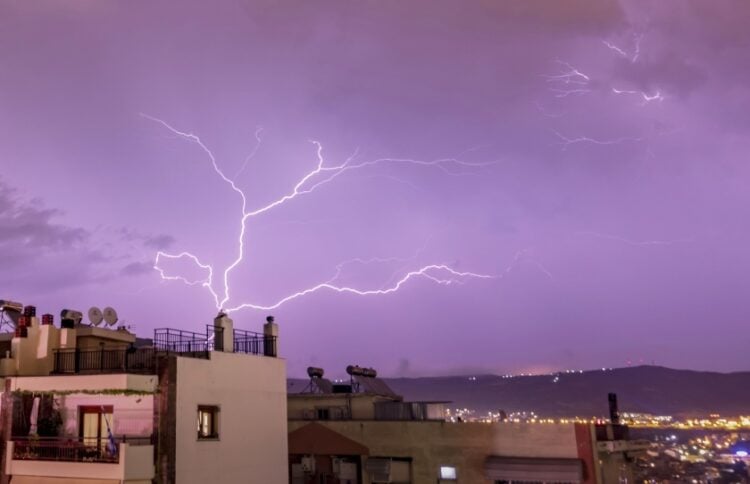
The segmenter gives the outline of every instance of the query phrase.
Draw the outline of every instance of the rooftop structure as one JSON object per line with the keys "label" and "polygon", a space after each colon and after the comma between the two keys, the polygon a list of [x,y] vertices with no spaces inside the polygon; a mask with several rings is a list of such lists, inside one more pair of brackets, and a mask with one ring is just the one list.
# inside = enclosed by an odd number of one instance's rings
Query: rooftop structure
{"label": "rooftop structure", "polygon": [[544,482],[606,484],[632,481],[631,458],[646,449],[647,443],[629,441],[626,428],[617,422],[616,399],[612,396],[612,422],[608,424],[558,423],[542,424],[503,422],[452,422],[447,420],[446,402],[408,402],[391,390],[383,380],[378,380],[376,370],[348,366],[349,381],[336,383],[324,379],[324,371],[319,368],[308,368],[309,383],[302,391],[288,394],[290,483],[305,484],[312,482],[337,482],[349,484],[392,483],[453,483]]}
{"label": "rooftop structure", "polygon": [[[51,484],[74,482],[118,483],[203,483],[222,475],[222,482],[246,482],[251,475],[253,481],[281,484],[287,481],[287,432],[285,386],[286,375],[285,362],[278,357],[278,325],[269,317],[261,333],[235,329],[232,319],[221,313],[200,332],[168,328],[157,328],[150,339],[138,338],[125,327],[98,327],[98,312],[89,310],[91,324],[85,324],[79,311],[63,310],[59,327],[50,314],[37,318],[34,306],[8,305],[0,304],[7,333],[0,333],[0,380],[2,387],[0,482]],[[102,319],[113,316],[105,310]]]}

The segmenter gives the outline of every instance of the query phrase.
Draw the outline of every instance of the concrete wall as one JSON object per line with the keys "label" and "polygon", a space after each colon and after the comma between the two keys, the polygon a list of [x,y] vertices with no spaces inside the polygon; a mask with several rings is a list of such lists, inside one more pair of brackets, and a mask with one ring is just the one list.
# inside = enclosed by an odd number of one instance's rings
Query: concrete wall
{"label": "concrete wall", "polygon": [[[492,483],[484,477],[484,460],[491,455],[515,457],[579,458],[574,424],[460,423],[424,421],[319,421],[316,422],[368,447],[371,457],[406,457],[412,459],[412,483],[437,483],[440,466],[456,466],[459,483],[474,484]],[[310,422],[289,421],[290,432]],[[363,484],[369,484],[369,477],[365,471]]]}
{"label": "concrete wall", "polygon": [[60,348],[99,349],[103,347],[109,349],[126,348],[136,340],[135,336],[127,331],[114,329],[93,327],[82,325],[74,329],[60,328],[50,325],[42,325],[38,318],[32,316],[30,325],[27,329],[27,337],[13,337],[10,342],[10,357],[0,359],[0,376],[16,376],[49,375],[54,369],[54,350]]}
{"label": "concrete wall", "polygon": [[[67,375],[61,376],[11,377],[11,390],[37,391],[82,392],[73,394],[62,394],[55,397],[63,420],[62,436],[78,437],[79,406],[113,406],[113,417],[110,424],[115,435],[140,436],[147,437],[153,433],[153,408],[157,379],[156,375],[111,374],[113,375]],[[107,392],[129,391],[127,390],[145,393],[132,395],[107,394]]]}
{"label": "concrete wall", "polygon": [[153,405],[154,399],[153,395],[67,395],[56,398],[63,422],[62,435],[75,437],[79,436],[79,406],[113,406],[112,419],[109,423],[113,433],[118,436],[123,435],[130,437],[150,437],[154,431],[153,412]]}
{"label": "concrete wall", "polygon": [[[288,484],[286,378],[286,365],[283,359],[212,351],[210,360],[182,357],[177,357],[176,380],[176,408],[175,477],[178,484],[207,483],[245,483]],[[220,407],[219,426],[219,439],[210,441],[197,439],[197,405],[215,405]]]}
{"label": "concrete wall", "polygon": [[313,411],[317,408],[330,408],[334,407],[347,408],[351,413],[351,418],[359,420],[371,420],[375,418],[374,403],[382,401],[394,401],[393,398],[364,394],[337,394],[333,395],[327,394],[292,394],[288,396],[288,418],[291,420],[300,420],[305,419],[304,415],[305,411]]}
{"label": "concrete wall", "polygon": [[16,483],[58,484],[77,483],[121,483],[134,484],[142,482],[150,482],[154,476],[153,455],[153,446],[132,447],[126,444],[121,444],[119,462],[113,463],[75,462],[24,460],[12,460],[14,442],[10,442],[6,448],[6,473],[12,477],[11,482]]}

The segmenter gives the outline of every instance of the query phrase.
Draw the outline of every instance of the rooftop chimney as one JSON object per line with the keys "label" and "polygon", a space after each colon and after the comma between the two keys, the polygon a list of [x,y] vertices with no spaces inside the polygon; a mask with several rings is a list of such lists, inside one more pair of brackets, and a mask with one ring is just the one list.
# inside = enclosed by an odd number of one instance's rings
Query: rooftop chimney
{"label": "rooftop chimney", "polygon": [[264,356],[268,356],[275,357],[279,355],[278,342],[279,330],[278,326],[274,321],[274,317],[269,315],[266,319],[263,329],[264,337]]}
{"label": "rooftop chimney", "polygon": [[214,350],[217,351],[234,352],[234,339],[233,320],[221,311],[214,320]]}

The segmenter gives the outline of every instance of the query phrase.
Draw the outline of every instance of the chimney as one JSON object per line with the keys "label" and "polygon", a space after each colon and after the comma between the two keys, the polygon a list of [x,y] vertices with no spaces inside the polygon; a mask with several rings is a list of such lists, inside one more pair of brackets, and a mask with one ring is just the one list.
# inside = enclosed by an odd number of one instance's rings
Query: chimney
{"label": "chimney", "polygon": [[233,320],[221,311],[214,320],[214,350],[217,351],[234,352],[234,341]]}
{"label": "chimney", "polygon": [[264,337],[264,356],[277,357],[279,353],[278,348],[278,342],[279,330],[278,326],[274,321],[274,317],[269,315],[266,319],[263,329]]}

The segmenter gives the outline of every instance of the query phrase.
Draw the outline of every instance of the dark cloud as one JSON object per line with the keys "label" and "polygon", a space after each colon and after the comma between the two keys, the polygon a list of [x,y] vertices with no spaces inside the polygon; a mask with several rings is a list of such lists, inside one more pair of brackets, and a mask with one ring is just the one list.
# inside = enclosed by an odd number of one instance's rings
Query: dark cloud
{"label": "dark cloud", "polygon": [[33,199],[27,203],[19,200],[18,193],[0,180],[0,247],[4,252],[40,250],[64,251],[78,247],[86,241],[90,235],[85,229],[54,223],[53,218],[60,215],[58,210],[43,208],[41,200]]}
{"label": "dark cloud", "polygon": [[170,235],[164,234],[150,235],[152,234],[145,234],[131,228],[121,228],[117,231],[122,239],[127,242],[133,242],[141,244],[145,247],[150,249],[161,250],[171,247],[175,242],[175,238]]}
{"label": "dark cloud", "polygon": [[144,262],[133,262],[124,266],[120,272],[121,275],[126,276],[139,276],[150,273],[154,271],[153,265],[153,261],[146,261]]}

